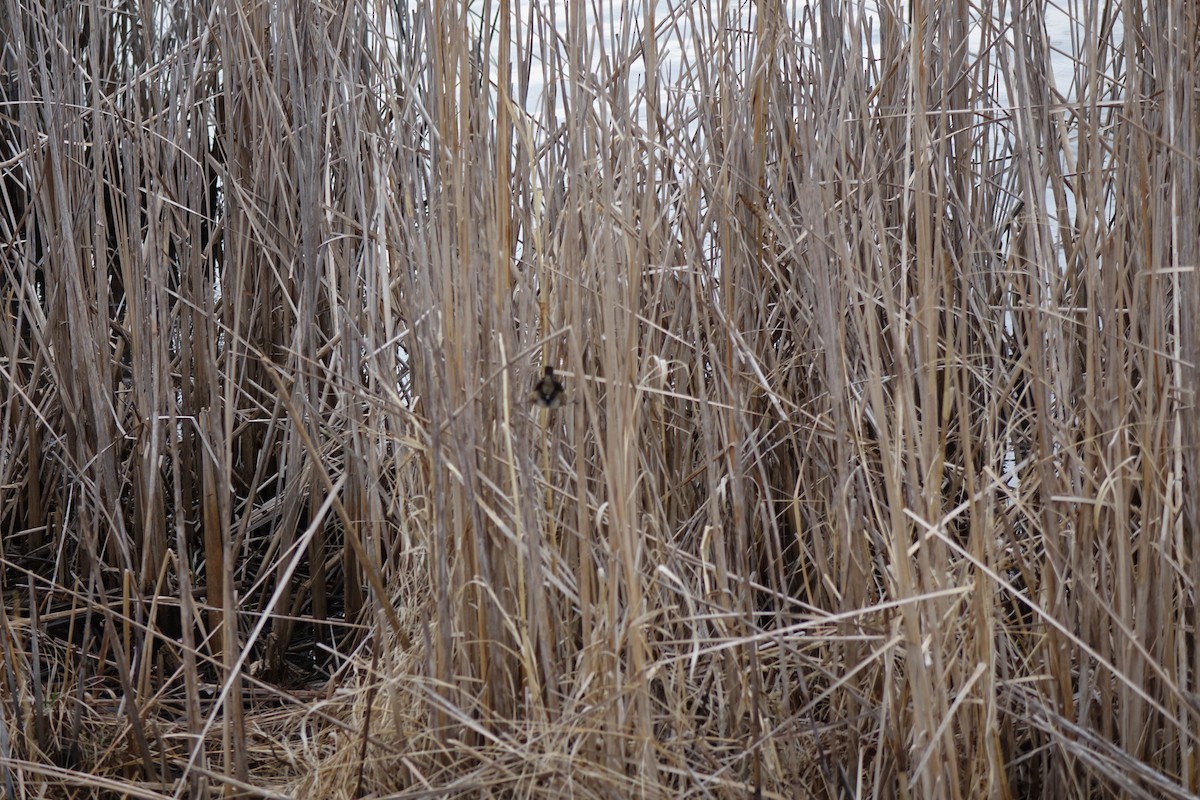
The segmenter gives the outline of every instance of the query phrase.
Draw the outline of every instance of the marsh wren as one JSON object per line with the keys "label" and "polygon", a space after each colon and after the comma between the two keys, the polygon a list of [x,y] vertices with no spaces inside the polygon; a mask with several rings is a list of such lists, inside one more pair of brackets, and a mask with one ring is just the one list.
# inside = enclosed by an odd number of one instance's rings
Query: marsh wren
{"label": "marsh wren", "polygon": [[535,404],[547,408],[555,408],[561,406],[565,399],[565,390],[563,384],[554,376],[554,368],[546,365],[543,377],[538,381],[529,397],[530,401]]}

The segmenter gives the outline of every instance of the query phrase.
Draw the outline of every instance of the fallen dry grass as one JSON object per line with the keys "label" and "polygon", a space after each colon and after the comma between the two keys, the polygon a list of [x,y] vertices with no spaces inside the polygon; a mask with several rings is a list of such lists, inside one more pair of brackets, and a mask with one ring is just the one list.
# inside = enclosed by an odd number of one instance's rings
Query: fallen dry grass
{"label": "fallen dry grass", "polygon": [[[57,3],[5,0],[0,89],[0,289],[0,500],[4,601],[0,609],[0,797],[1183,798],[1200,793],[1196,389],[1200,374],[1198,20],[1191,3],[1068,2],[1076,36],[1052,54],[1044,3],[885,2],[877,17],[848,2],[753,6],[451,3]],[[564,381],[566,404],[547,410],[528,401],[545,364]]]}

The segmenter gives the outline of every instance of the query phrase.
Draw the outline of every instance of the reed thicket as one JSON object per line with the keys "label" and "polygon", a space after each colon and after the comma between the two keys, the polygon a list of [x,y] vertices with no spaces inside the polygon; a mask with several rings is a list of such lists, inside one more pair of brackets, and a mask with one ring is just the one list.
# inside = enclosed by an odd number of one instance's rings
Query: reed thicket
{"label": "reed thicket", "polygon": [[[1200,342],[1197,12],[1188,2],[1068,2],[1075,38],[1055,43],[1070,82],[1053,81],[1045,2],[897,2],[734,5],[498,2],[65,3],[5,0],[1,118],[0,522],[3,568],[0,797],[1165,798],[1200,793],[1198,371]],[[546,410],[528,398],[545,365],[556,368],[567,402]]]}

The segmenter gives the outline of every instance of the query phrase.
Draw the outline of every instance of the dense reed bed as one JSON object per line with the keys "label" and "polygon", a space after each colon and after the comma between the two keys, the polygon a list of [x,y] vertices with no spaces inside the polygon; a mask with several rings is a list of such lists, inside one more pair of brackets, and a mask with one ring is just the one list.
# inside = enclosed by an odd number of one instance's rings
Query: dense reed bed
{"label": "dense reed bed", "polygon": [[[883,2],[878,15],[832,0],[793,5],[375,2],[62,3],[4,0],[0,228],[0,525],[3,567],[0,797],[950,798],[1184,798],[1200,793],[1198,373],[1200,341],[1197,12],[1190,2],[1068,2],[1074,37],[1051,48],[1043,2]],[[546,365],[565,388],[554,409],[529,401]]]}

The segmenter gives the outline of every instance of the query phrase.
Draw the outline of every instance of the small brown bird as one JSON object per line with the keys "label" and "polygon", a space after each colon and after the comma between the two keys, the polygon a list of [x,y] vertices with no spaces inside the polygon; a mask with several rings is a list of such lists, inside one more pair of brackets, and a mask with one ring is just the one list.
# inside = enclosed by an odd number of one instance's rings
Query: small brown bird
{"label": "small brown bird", "polygon": [[554,376],[554,368],[546,365],[543,377],[538,381],[530,395],[531,402],[546,408],[555,408],[561,406],[565,399],[565,390],[563,384]]}

